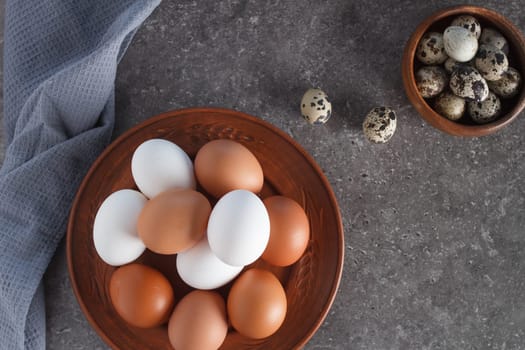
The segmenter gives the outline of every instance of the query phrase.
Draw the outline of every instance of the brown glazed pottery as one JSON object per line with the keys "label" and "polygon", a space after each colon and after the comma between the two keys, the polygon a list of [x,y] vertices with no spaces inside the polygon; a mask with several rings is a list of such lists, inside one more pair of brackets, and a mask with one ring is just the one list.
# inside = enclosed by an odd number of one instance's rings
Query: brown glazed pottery
{"label": "brown glazed pottery", "polygon": [[452,121],[434,111],[431,107],[432,101],[425,100],[418,92],[415,80],[415,71],[423,65],[414,57],[417,46],[422,36],[429,31],[443,32],[455,17],[464,14],[468,14],[477,18],[482,28],[489,27],[495,28],[505,36],[509,44],[509,66],[516,68],[522,76],[522,83],[525,78],[525,39],[519,29],[506,18],[497,12],[481,7],[465,5],[445,9],[437,12],[425,19],[416,29],[406,44],[402,60],[402,75],[405,91],[410,101],[422,117],[430,124],[440,130],[455,136],[481,136],[493,133],[508,125],[518,116],[525,106],[525,90],[522,86],[518,95],[510,99],[502,99],[503,115],[496,120],[486,124],[478,125],[465,116],[457,121]]}
{"label": "brown glazed pottery", "polygon": [[[67,235],[67,249],[68,265],[72,286],[81,308],[89,322],[102,338],[114,349],[170,349],[166,325],[150,329],[140,329],[129,325],[118,316],[110,301],[109,280],[115,268],[104,263],[98,256],[95,250],[92,235],[94,217],[103,200],[113,192],[122,189],[136,189],[131,173],[131,158],[134,151],[142,142],[154,138],[162,138],[172,141],[184,149],[192,159],[200,147],[210,140],[219,139],[232,139],[248,147],[258,159],[264,171],[265,182],[259,197],[263,198],[275,194],[280,194],[293,199],[303,206],[308,216],[311,230],[310,240],[305,253],[299,261],[288,267],[273,267],[259,260],[251,265],[271,270],[279,279],[285,288],[288,304],[288,310],[284,323],[276,333],[262,340],[250,340],[231,330],[220,349],[294,349],[303,347],[317,330],[326,316],[334,299],[342,273],[344,246],[344,235],[339,209],[333,192],[321,169],[299,144],[281,130],[259,119],[237,111],[211,108],[200,108],[168,112],[152,118],[133,128],[113,142],[94,163],[81,185],[71,210]],[[184,284],[176,272],[174,256],[163,256],[147,251],[135,261],[157,268],[169,279],[175,291],[175,303],[192,289]],[[226,298],[230,284],[218,290]]]}

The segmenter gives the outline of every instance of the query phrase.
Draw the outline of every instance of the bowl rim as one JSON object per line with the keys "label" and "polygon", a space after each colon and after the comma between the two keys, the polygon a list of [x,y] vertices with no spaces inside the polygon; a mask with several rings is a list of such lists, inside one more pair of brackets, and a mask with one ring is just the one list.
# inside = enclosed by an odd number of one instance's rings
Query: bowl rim
{"label": "bowl rim", "polygon": [[82,181],[77,191],[69,213],[66,237],[66,251],[69,280],[75,296],[84,316],[90,325],[103,340],[114,349],[120,349],[106,334],[98,324],[89,311],[79,290],[77,283],[77,278],[74,272],[72,250],[73,241],[72,237],[75,220],[73,215],[80,204],[81,198],[90,179],[109,153],[129,137],[143,129],[162,120],[189,114],[199,114],[214,113],[233,114],[267,129],[277,134],[301,153],[304,158],[315,170],[327,192],[330,201],[335,210],[333,211],[337,221],[338,239],[337,263],[334,275],[335,279],[332,285],[327,299],[314,325],[304,335],[296,345],[297,349],[304,347],[322,325],[334,302],[341,281],[344,263],[344,228],[339,206],[334,192],[325,174],[310,154],[293,138],[282,130],[272,124],[252,115],[232,109],[212,107],[192,107],[172,110],[152,116],[127,130],[108,145],[100,154],[91,166]]}
{"label": "bowl rim", "polygon": [[[464,14],[478,15],[484,18],[489,18],[493,22],[501,23],[505,27],[505,31],[511,33],[511,37],[507,38],[513,45],[520,48],[516,54],[521,56],[521,61],[525,63],[525,39],[521,31],[508,19],[496,11],[481,6],[467,5],[459,5],[438,10],[427,17],[418,25],[409,38],[405,46],[402,58],[401,65],[402,76],[405,93],[411,103],[423,119],[436,128],[442,131],[455,136],[461,136],[474,137],[492,134],[510,124],[520,113],[525,107],[525,85],[522,81],[522,90],[518,98],[516,105],[504,116],[491,123],[476,125],[468,125],[455,122],[447,119],[436,112],[419,93],[415,81],[414,63],[415,59],[415,52],[421,36],[436,22],[450,16]],[[523,78],[525,79],[525,72],[520,72]],[[502,30],[500,25],[497,30]]]}

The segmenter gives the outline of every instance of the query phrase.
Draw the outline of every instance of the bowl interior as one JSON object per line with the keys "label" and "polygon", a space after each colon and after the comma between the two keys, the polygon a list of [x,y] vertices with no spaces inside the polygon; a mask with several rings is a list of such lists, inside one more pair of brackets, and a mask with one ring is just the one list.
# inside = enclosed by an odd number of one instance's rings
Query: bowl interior
{"label": "bowl interior", "polygon": [[[213,139],[224,138],[232,139],[245,145],[252,151],[261,163],[265,176],[261,199],[273,194],[281,194],[296,200],[305,209],[310,221],[311,235],[307,250],[301,259],[291,267],[281,268],[270,266],[259,260],[252,265],[268,269],[275,273],[282,282],[287,294],[288,310],[284,324],[274,335],[262,340],[251,340],[240,335],[231,329],[221,349],[290,349],[303,346],[315,332],[325,317],[333,301],[341,277],[344,251],[342,223],[334,194],[322,172],[309,155],[285,133],[257,118],[235,111],[219,109],[190,109],[166,113],[150,119],[127,132],[110,145],[94,164],[81,185],[71,211],[67,235],[68,264],[72,285],[82,310],[93,327],[106,342],[115,349],[170,349],[166,325],[151,329],[140,329],[129,325],[118,316],[109,299],[109,281],[114,268],[104,263],[96,253],[92,238],[92,231],[95,214],[104,199],[113,192],[125,188],[136,189],[131,174],[131,158],[134,151],[142,142],[152,138],[163,138],[174,142],[184,149],[193,159],[200,146]],[[175,291],[176,302],[192,289],[184,284],[176,272],[175,257],[158,255],[147,250],[137,261],[158,269],[169,279]],[[225,298],[231,286],[227,285],[218,290]]]}
{"label": "bowl interior", "polygon": [[402,70],[403,80],[408,98],[424,119],[432,125],[443,131],[460,136],[479,136],[489,134],[502,128],[513,120],[525,106],[525,89],[521,88],[520,93],[511,99],[501,99],[503,112],[501,117],[494,121],[483,125],[476,124],[466,115],[457,121],[451,121],[435,112],[432,107],[434,99],[423,99],[419,93],[415,81],[415,72],[424,65],[414,56],[417,46],[423,34],[430,31],[443,32],[450,24],[455,17],[466,14],[476,17],[480,23],[482,28],[491,27],[501,32],[506,38],[509,44],[509,66],[516,68],[525,79],[525,41],[521,32],[507,19],[496,12],[485,8],[474,6],[457,6],[440,11],[425,19],[415,30],[406,45],[402,63]]}

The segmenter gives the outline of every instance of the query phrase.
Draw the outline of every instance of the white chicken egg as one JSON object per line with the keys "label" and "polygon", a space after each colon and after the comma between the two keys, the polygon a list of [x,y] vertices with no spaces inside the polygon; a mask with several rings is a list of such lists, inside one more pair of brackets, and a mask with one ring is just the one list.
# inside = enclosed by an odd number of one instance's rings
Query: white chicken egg
{"label": "white chicken egg", "polygon": [[147,202],[147,198],[139,192],[134,190],[124,189],[113,193],[105,199],[99,208],[94,219],[93,232],[93,237],[95,249],[102,260],[108,264],[114,266],[118,266],[126,264],[133,261],[141,255],[145,249],[145,245],[139,237],[136,229],[137,219],[142,209]]}
{"label": "white chicken egg", "polygon": [[243,266],[251,263],[261,256],[267,246],[270,234],[270,223],[268,213],[262,201],[252,192],[245,190],[234,190],[224,195],[216,204],[212,210],[208,223],[208,240],[211,249],[219,259],[227,264],[235,266]]}
{"label": "white chicken egg", "polygon": [[478,41],[475,36],[469,30],[459,26],[451,26],[446,28],[444,32],[443,37],[445,52],[451,57],[457,61],[462,62],[466,62],[472,59],[476,54],[478,47]]}
{"label": "white chicken egg", "polygon": [[190,249],[178,254],[176,259],[176,267],[180,276],[185,283],[194,288],[205,290],[218,288],[226,284],[235,278],[242,270],[244,266],[232,266],[225,263],[218,258],[212,251],[209,245],[207,237],[205,237]]}
{"label": "white chicken egg", "polygon": [[192,161],[182,148],[167,140],[161,139],[151,139],[141,144],[134,152],[131,163],[131,169],[133,178],[140,191],[149,198],[152,198],[164,191],[175,188],[195,189],[196,185]]}

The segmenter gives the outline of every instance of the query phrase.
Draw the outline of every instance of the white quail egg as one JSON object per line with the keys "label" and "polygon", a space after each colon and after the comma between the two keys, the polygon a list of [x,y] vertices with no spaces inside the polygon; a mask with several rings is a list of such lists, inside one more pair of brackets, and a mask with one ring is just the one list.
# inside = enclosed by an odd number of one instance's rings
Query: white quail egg
{"label": "white quail egg", "polygon": [[478,48],[478,42],[474,34],[472,34],[469,30],[459,26],[451,26],[445,29],[443,36],[445,51],[449,56],[460,62],[466,62],[472,59],[475,55]]}
{"label": "white quail egg", "polygon": [[447,73],[451,74],[453,71],[462,66],[473,66],[474,63],[473,60],[466,62],[459,62],[454,59],[449,57],[444,63],[444,67],[447,72]]}
{"label": "white quail egg", "polygon": [[481,34],[481,27],[479,21],[474,17],[470,15],[462,15],[457,17],[452,21],[451,26],[458,26],[463,27],[471,32],[476,38],[478,40]]}
{"label": "white quail egg", "polygon": [[473,101],[484,101],[487,97],[489,93],[487,82],[476,69],[468,66],[460,67],[454,71],[451,76],[449,85],[452,92],[458,96]]}
{"label": "white quail egg", "polygon": [[466,103],[464,99],[449,92],[445,91],[438,96],[435,101],[434,104],[435,111],[439,114],[451,120],[455,121],[461,118],[465,111],[466,107]]}
{"label": "white quail egg", "polygon": [[375,107],[367,115],[363,123],[363,130],[365,135],[368,140],[374,143],[385,143],[390,140],[396,129],[397,120],[395,111],[388,107]]}
{"label": "white quail egg", "polygon": [[301,113],[303,117],[307,121],[312,124],[322,124],[326,123],[331,116],[332,111],[332,107],[327,95],[323,91],[319,89],[309,89],[303,96],[301,102]]}
{"label": "white quail egg", "polygon": [[469,114],[474,121],[479,124],[484,124],[492,121],[499,117],[501,113],[501,103],[499,98],[492,92],[490,92],[488,98],[481,102],[477,102],[473,101],[468,103],[468,108]]}
{"label": "white quail egg", "polygon": [[506,54],[510,53],[509,52],[509,46],[507,41],[505,37],[498,31],[492,28],[484,28],[479,39],[481,44],[491,45],[501,50]]}
{"label": "white quail egg", "polygon": [[502,75],[501,79],[494,81],[487,81],[490,90],[491,90],[497,95],[502,98],[511,98],[517,95],[519,91],[521,84],[521,75],[515,68],[509,67],[506,72]]}
{"label": "white quail egg", "polygon": [[448,57],[444,49],[443,35],[441,33],[433,32],[426,32],[423,36],[417,46],[416,51],[416,57],[423,63],[428,65],[441,64],[445,61]]}
{"label": "white quail egg", "polygon": [[475,60],[475,66],[482,76],[488,81],[492,81],[500,79],[505,71],[508,69],[508,61],[507,57],[504,52],[497,48],[493,46],[489,45],[481,45],[476,55]]}
{"label": "white quail egg", "polygon": [[416,72],[415,77],[416,81],[416,85],[422,97],[427,98],[431,98],[436,96],[442,91],[443,91],[447,84],[448,78],[445,70],[439,66],[423,66]]}

